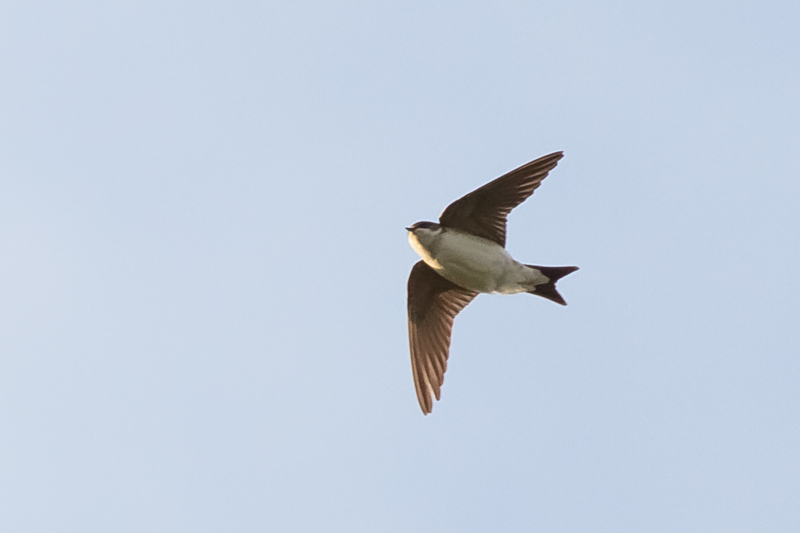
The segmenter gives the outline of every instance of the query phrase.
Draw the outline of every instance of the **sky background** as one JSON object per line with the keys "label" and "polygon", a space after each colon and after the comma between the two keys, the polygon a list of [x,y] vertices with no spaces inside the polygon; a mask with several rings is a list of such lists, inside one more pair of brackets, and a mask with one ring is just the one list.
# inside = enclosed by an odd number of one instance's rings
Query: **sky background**
{"label": "sky background", "polygon": [[[8,0],[0,5],[0,529],[11,532],[518,531],[569,532],[797,532],[800,524],[800,2],[788,1],[525,2],[207,1],[42,2]],[[533,196],[509,216],[508,250],[523,263],[581,266],[558,285],[569,307],[525,295],[479,297],[457,318],[442,400],[426,418],[417,406],[408,354],[405,294],[408,272],[418,258],[407,244],[405,225],[435,218],[451,201],[511,169],[558,149],[566,155]]]}

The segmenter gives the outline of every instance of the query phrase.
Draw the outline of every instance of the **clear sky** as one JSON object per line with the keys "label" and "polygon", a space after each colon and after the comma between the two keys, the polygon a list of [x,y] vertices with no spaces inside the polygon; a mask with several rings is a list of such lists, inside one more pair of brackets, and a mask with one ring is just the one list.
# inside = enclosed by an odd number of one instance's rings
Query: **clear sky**
{"label": "clear sky", "polygon": [[[0,530],[12,532],[486,532],[797,532],[800,528],[800,5],[799,1],[526,2],[204,1],[45,2],[8,0],[0,8]],[[582,267],[558,285],[569,307],[531,296],[480,296],[457,318],[442,400],[426,418],[416,403],[408,353],[405,296],[407,275],[416,258],[403,227],[436,217],[449,202],[509,170],[558,149],[566,155],[537,192],[509,218],[508,250],[525,263]]]}

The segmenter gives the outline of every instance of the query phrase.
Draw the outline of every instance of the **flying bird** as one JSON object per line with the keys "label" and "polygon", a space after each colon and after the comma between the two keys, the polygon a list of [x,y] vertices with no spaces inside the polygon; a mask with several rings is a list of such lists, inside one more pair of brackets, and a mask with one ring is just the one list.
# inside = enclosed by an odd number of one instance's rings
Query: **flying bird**
{"label": "flying bird", "polygon": [[556,289],[556,281],[577,270],[576,266],[550,267],[521,264],[505,251],[507,217],[511,210],[530,197],[563,156],[563,152],[555,152],[528,163],[486,184],[450,204],[439,217],[439,223],[423,221],[406,228],[410,245],[422,259],[413,266],[408,281],[408,324],[412,369],[418,400],[424,415],[432,411],[434,397],[439,400],[446,369],[454,317],[480,293],[514,294],[524,292],[540,296],[562,305],[567,304]]}

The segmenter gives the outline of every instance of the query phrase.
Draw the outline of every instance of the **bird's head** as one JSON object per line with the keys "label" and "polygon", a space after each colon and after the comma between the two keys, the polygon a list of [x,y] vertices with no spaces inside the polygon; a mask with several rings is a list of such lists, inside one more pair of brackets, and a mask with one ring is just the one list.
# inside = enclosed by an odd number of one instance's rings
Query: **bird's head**
{"label": "bird's head", "polygon": [[426,221],[422,221],[416,223],[411,226],[406,228],[406,230],[413,234],[421,235],[428,234],[435,234],[440,232],[441,228],[440,224],[435,223]]}
{"label": "bird's head", "polygon": [[433,244],[443,229],[439,224],[431,222],[423,221],[416,223],[409,227],[407,227],[409,242],[414,249],[421,253],[419,247],[422,249],[429,249]]}

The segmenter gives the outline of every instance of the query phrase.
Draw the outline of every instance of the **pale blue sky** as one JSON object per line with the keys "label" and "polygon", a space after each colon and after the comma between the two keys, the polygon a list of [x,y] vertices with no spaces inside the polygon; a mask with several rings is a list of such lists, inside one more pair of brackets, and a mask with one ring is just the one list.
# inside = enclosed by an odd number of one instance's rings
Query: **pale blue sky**
{"label": "pale blue sky", "polygon": [[[745,2],[96,2],[3,2],[0,18],[0,529],[11,532],[518,531],[569,532],[797,532],[800,520],[800,2]],[[481,296],[458,317],[442,401],[424,418],[416,402],[406,339],[405,283],[415,257],[402,228],[419,220],[434,220],[449,202],[514,167],[558,149],[566,156],[534,196],[510,215],[508,249],[525,263],[582,267],[558,285],[569,307],[528,296]]]}

